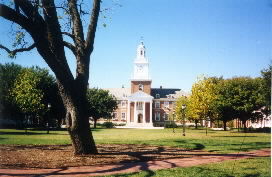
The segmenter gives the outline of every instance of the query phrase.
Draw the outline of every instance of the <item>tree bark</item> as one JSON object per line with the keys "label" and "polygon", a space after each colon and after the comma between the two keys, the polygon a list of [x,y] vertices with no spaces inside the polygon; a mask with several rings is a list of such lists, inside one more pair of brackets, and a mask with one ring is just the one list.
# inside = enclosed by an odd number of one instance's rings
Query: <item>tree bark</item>
{"label": "tree bark", "polygon": [[61,96],[66,109],[66,123],[69,134],[72,141],[72,143],[74,150],[74,154],[76,155],[87,154],[94,154],[98,153],[95,144],[90,128],[89,117],[88,117],[86,104],[87,100],[85,92],[79,91],[77,90],[78,85],[74,85],[74,84],[69,87],[68,86],[64,87],[58,80],[58,84]]}

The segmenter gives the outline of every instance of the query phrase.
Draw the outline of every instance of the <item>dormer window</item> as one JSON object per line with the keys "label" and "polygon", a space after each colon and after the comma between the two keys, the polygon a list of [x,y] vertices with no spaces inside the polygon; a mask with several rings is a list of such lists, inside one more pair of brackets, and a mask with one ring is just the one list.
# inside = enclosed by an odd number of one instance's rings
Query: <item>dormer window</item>
{"label": "dormer window", "polygon": [[160,99],[160,94],[156,94],[156,99]]}
{"label": "dormer window", "polygon": [[139,90],[143,91],[144,87],[142,84],[139,84]]}

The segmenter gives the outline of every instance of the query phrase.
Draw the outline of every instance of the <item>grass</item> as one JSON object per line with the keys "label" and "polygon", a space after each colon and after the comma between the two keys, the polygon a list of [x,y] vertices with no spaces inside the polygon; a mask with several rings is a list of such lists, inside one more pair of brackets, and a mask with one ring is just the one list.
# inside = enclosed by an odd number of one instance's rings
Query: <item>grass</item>
{"label": "grass", "polygon": [[149,176],[164,177],[168,176],[175,177],[181,177],[179,176],[186,177],[271,177],[271,157],[261,157],[259,158],[255,158],[245,159],[233,161],[226,161],[224,162],[205,165],[191,167],[183,168],[177,168],[167,169],[152,171],[153,170],[131,173],[123,174],[108,176],[106,177],[151,177]]}
{"label": "grass", "polygon": [[[145,144],[150,145],[171,146],[183,148],[206,150],[211,152],[226,153],[239,151],[241,146],[241,151],[246,151],[265,148],[270,148],[271,137],[270,133],[240,133],[236,131],[209,131],[207,137],[204,130],[187,129],[185,137],[181,135],[181,129],[176,129],[176,133],[172,133],[172,129],[156,130],[130,129],[95,129],[92,133],[97,144]],[[23,130],[5,129],[0,129],[0,144],[51,144],[49,145],[58,144],[70,144],[69,134],[65,131],[50,131],[49,135],[44,131],[28,131],[27,136]],[[241,145],[243,141],[243,145]]]}

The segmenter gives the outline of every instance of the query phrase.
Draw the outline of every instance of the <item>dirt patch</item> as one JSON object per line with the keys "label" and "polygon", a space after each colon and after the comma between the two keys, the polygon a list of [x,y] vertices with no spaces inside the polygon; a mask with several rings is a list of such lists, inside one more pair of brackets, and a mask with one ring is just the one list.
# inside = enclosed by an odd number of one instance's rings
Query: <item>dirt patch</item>
{"label": "dirt patch", "polygon": [[196,154],[209,153],[202,151],[198,150],[188,151],[183,149],[170,147],[158,146],[136,145],[118,145],[107,144],[103,145],[98,145],[99,154],[95,155],[75,156],[73,154],[71,145],[0,145],[0,168],[15,168],[19,169],[34,168],[50,168],[73,167],[80,166],[101,165],[128,162],[156,160],[179,158],[186,158],[191,157]]}

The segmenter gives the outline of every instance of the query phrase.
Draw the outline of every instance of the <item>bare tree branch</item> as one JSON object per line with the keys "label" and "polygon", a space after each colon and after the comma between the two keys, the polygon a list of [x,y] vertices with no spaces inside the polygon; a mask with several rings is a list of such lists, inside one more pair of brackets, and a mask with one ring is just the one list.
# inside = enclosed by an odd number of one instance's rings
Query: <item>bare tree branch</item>
{"label": "bare tree branch", "polygon": [[29,46],[30,47],[22,48],[11,50],[4,46],[0,44],[0,49],[3,49],[12,56],[15,56],[18,52],[22,52],[29,51],[36,47],[35,43]]}
{"label": "bare tree branch", "polygon": [[[27,0],[14,0],[15,3],[21,8],[23,12],[28,18],[30,20],[34,22],[42,23],[44,22],[42,16],[39,14],[37,6],[39,4],[36,4],[34,7],[31,2]],[[35,2],[37,3],[39,2]]]}
{"label": "bare tree branch", "polygon": [[82,57],[84,54],[84,33],[82,23],[79,12],[77,7],[76,0],[68,0],[69,9],[72,20],[73,25],[72,28],[73,34],[75,37],[75,44],[77,48],[77,52],[79,52]]}
{"label": "bare tree branch", "polygon": [[100,4],[101,0],[94,0],[92,13],[89,26],[88,27],[88,31],[85,45],[85,49],[88,54],[92,54],[91,53],[93,50],[93,46],[95,35],[98,19],[99,14],[100,10]]}
{"label": "bare tree branch", "polygon": [[63,41],[63,45],[71,50],[76,57],[76,47],[70,43],[65,41]]}
{"label": "bare tree branch", "polygon": [[66,32],[60,32],[63,34],[68,36],[74,40],[75,36],[73,34]]}
{"label": "bare tree branch", "polygon": [[0,17],[2,17],[8,20],[16,23],[26,30],[26,31],[30,32],[32,28],[31,28],[33,24],[32,23],[30,20],[23,15],[19,13],[16,12],[16,11],[9,7],[5,5],[0,3]]}

